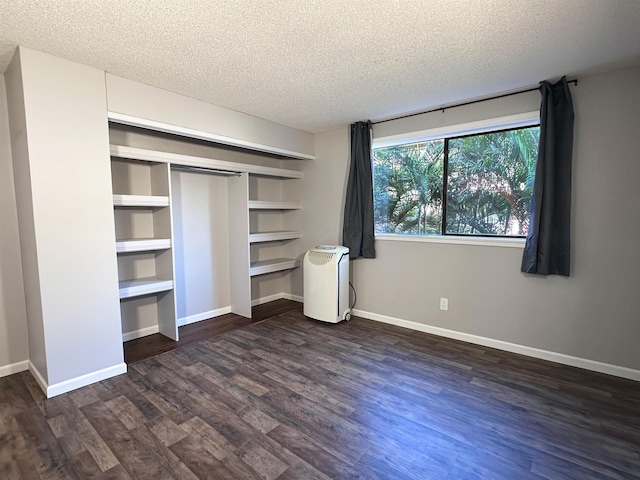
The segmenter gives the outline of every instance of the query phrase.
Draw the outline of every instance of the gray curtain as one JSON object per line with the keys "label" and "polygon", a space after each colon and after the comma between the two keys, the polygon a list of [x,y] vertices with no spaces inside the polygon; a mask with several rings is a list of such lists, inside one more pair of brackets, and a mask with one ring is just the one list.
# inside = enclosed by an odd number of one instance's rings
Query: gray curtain
{"label": "gray curtain", "polygon": [[372,166],[372,126],[371,121],[357,122],[351,125],[351,150],[350,167],[346,193],[343,228],[343,245],[349,248],[351,260],[359,257],[368,258],[375,258]]}
{"label": "gray curtain", "polygon": [[574,115],[571,94],[565,77],[556,83],[541,82],[540,140],[536,170],[529,231],[526,241],[521,268],[521,272],[544,275],[551,274],[569,276],[570,268],[570,225],[572,156]]}

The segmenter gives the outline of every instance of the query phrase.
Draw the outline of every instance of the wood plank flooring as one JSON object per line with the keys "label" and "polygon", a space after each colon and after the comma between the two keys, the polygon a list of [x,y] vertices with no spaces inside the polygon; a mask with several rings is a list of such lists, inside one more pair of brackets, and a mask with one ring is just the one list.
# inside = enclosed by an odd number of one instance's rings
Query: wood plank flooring
{"label": "wood plank flooring", "polygon": [[302,311],[302,304],[294,301],[281,299],[253,307],[251,320],[232,313],[206,320],[183,326],[179,328],[179,341],[177,342],[159,333],[128,341],[124,343],[124,350],[125,362],[129,364],[167,352],[183,346],[262,321],[269,318],[291,311]]}
{"label": "wood plank flooring", "polygon": [[0,379],[0,479],[70,479],[101,478],[136,479],[450,479],[640,479],[640,387],[639,383],[360,319],[333,325],[306,319],[298,309],[131,364],[128,373],[46,400],[28,371]]}

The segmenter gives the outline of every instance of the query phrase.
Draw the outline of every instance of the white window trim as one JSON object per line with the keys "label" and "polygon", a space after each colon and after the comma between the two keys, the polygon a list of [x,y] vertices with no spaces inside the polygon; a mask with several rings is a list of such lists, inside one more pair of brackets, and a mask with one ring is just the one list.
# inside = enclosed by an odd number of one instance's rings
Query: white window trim
{"label": "white window trim", "polygon": [[[436,139],[441,139],[501,130],[532,126],[540,123],[539,116],[539,111],[532,111],[523,113],[442,127],[387,136],[374,138],[372,148],[381,148],[403,144],[414,143]],[[456,236],[435,234],[423,235],[376,233],[375,240],[388,241],[430,243],[470,245],[496,247],[525,248],[525,238],[473,236]]]}
{"label": "white window trim", "polygon": [[408,242],[470,245],[491,247],[524,248],[525,244],[525,238],[503,237],[483,237],[461,236],[439,235],[434,234],[430,235],[405,235],[397,234],[375,233],[375,241]]}
{"label": "white window trim", "polygon": [[447,126],[418,131],[409,132],[387,136],[374,138],[372,148],[378,148],[387,147],[402,144],[414,143],[436,139],[441,139],[475,134],[499,130],[513,129],[521,127],[526,127],[539,124],[539,111],[532,111],[518,114]]}

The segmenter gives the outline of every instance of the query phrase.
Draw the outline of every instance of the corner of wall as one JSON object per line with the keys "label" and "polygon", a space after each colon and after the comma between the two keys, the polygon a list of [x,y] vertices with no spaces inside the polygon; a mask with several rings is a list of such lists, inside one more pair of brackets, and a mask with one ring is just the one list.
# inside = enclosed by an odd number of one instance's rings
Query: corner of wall
{"label": "corner of wall", "polygon": [[2,227],[0,231],[0,377],[26,370],[29,357],[27,331],[26,308],[23,281],[17,211],[10,141],[9,123],[5,79],[4,75],[0,75],[0,223]]}

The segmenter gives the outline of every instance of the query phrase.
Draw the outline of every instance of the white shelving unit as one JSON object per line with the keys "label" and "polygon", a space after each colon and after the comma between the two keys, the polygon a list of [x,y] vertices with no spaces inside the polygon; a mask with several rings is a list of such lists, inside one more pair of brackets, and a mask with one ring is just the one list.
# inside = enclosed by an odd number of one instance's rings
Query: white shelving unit
{"label": "white shelving unit", "polygon": [[249,236],[249,242],[251,246],[250,276],[254,277],[281,272],[282,273],[300,266],[300,259],[287,256],[290,242],[300,238],[298,212],[301,208],[301,204],[294,200],[296,196],[295,189],[292,184],[295,178],[285,176],[265,175],[250,175],[250,198],[248,205],[251,232]]}
{"label": "white shelving unit", "polygon": [[[301,171],[232,162],[180,154],[168,153],[130,147],[111,145],[112,164],[126,163],[132,171],[145,164],[154,172],[164,165],[167,170],[172,166],[235,173],[227,178],[229,218],[229,259],[231,312],[251,318],[252,294],[252,279],[265,275],[282,274],[300,266],[300,259],[286,254],[296,250],[290,243],[301,237],[298,214],[302,207],[297,198],[298,179],[302,178]],[[123,235],[117,239],[121,277],[120,299],[135,299],[148,294],[167,295],[174,287],[172,272],[159,273],[157,268],[161,258],[172,258],[172,248],[170,222],[150,219],[149,212],[153,215],[170,209],[171,199],[169,188],[146,187],[139,190],[128,189],[129,181],[126,188],[116,189],[114,180],[114,205],[116,212],[116,230]],[[123,264],[131,254],[141,266],[134,268]],[[118,213],[128,212],[130,219],[118,220]],[[155,262],[156,272],[149,273],[150,268],[143,265]],[[146,225],[146,232],[153,231],[152,235],[141,235]],[[175,306],[172,304],[174,319],[175,324]]]}
{"label": "white shelving unit", "polygon": [[123,329],[126,333],[157,327],[159,333],[178,341],[178,331],[176,317],[173,273],[172,228],[169,165],[165,163],[142,161],[111,156],[114,216],[116,229],[116,251],[118,255],[119,295],[121,301],[121,314]]}

